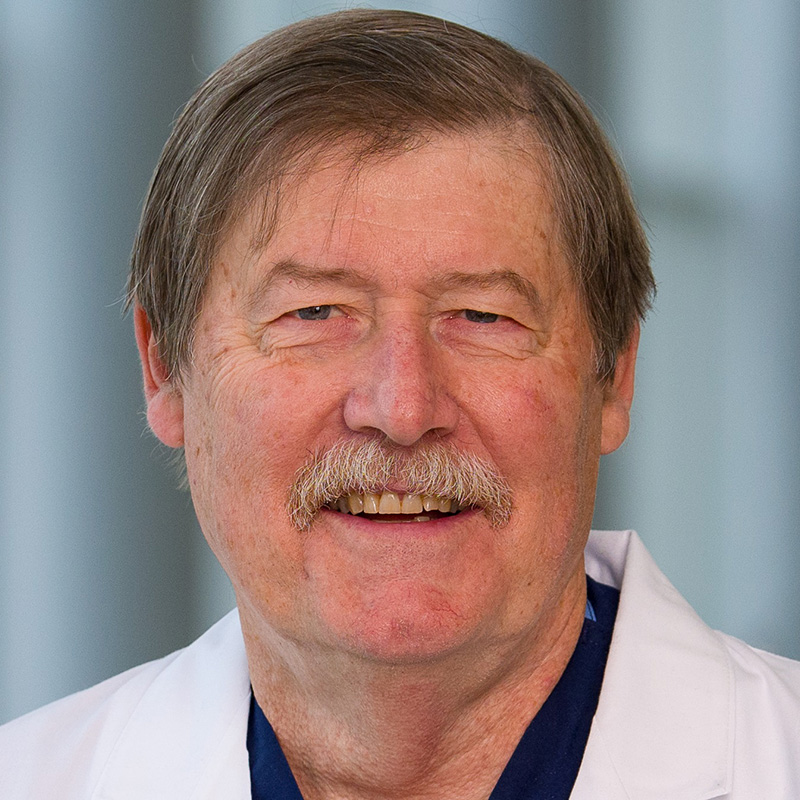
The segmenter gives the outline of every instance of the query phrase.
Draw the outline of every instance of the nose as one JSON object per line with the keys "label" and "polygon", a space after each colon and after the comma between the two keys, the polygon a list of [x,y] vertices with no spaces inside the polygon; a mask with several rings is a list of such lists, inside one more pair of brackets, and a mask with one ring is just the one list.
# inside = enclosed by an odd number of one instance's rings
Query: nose
{"label": "nose", "polygon": [[363,433],[381,433],[398,446],[411,446],[430,434],[446,435],[455,429],[458,418],[457,404],[447,390],[446,366],[437,352],[435,343],[429,340],[424,332],[405,327],[376,335],[376,341],[366,360],[356,372],[358,377],[346,400],[344,412],[345,422],[351,430]]}

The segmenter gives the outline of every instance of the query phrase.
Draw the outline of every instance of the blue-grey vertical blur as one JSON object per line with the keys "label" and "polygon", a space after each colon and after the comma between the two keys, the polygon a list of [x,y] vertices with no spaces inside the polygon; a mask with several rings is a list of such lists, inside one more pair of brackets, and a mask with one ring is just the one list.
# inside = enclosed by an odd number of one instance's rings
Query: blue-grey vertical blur
{"label": "blue-grey vertical blur", "polygon": [[[234,604],[230,586],[201,539],[187,495],[177,491],[164,455],[146,429],[132,327],[120,314],[127,259],[148,179],[177,110],[204,77],[238,48],[277,26],[353,3],[250,0],[164,0],[159,3],[105,3],[87,0],[0,0],[0,397],[0,721],[184,644]],[[709,623],[766,648],[800,658],[800,428],[795,397],[800,386],[800,104],[800,5],[794,0],[674,0],[454,1],[400,3],[393,7],[438,14],[499,36],[546,59],[583,93],[622,153],[651,237],[660,295],[643,337],[631,436],[620,452],[603,460],[596,518],[599,527],[636,527],[666,572]]]}

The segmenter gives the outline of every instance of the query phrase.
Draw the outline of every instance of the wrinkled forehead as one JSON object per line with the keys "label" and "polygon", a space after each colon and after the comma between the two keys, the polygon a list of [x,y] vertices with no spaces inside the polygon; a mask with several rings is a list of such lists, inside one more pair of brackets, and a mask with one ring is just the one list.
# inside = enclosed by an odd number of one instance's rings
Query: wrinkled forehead
{"label": "wrinkled forehead", "polygon": [[[553,247],[565,255],[552,196],[551,183],[543,147],[529,130],[521,127],[513,130],[478,131],[457,135],[418,135],[394,147],[381,147],[353,136],[328,144],[307,149],[286,158],[281,170],[265,170],[255,173],[233,204],[227,223],[218,240],[216,254],[235,234],[243,257],[249,262],[254,262],[283,230],[301,225],[308,214],[307,201],[312,197],[316,209],[323,207],[330,237],[345,223],[372,210],[364,205],[366,195],[407,199],[409,207],[420,196],[438,193],[443,204],[458,202],[459,197],[446,194],[466,189],[483,197],[487,206],[509,198],[499,195],[512,193],[521,211],[535,207]],[[437,152],[447,154],[455,151],[469,178],[469,186],[454,179],[448,158],[436,159]]]}

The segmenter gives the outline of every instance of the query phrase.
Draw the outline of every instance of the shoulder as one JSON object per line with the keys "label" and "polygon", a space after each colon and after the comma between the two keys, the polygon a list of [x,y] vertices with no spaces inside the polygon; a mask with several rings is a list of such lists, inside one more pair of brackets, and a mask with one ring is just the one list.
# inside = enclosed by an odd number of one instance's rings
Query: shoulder
{"label": "shoulder", "polygon": [[752,690],[759,692],[764,690],[768,685],[778,691],[787,691],[800,701],[800,661],[798,661],[752,647],[740,640],[722,633],[718,633],[729,652],[741,682],[751,684]]}
{"label": "shoulder", "polygon": [[756,789],[765,786],[774,786],[775,797],[800,798],[800,662],[756,649],[735,638],[717,633],[729,656],[734,699],[735,757],[733,768],[735,785],[743,783]]}
{"label": "shoulder", "polygon": [[188,732],[182,728],[198,723],[188,718],[200,707],[210,706],[209,716],[225,716],[225,711],[214,706],[215,683],[219,681],[227,689],[218,692],[223,706],[233,706],[241,693],[249,694],[249,683],[236,614],[225,618],[189,647],[158,660],[132,669],[88,689],[55,702],[0,727],[0,796],[10,799],[35,797],[88,798],[115,769],[126,769],[138,763],[140,771],[158,771],[160,759],[168,758],[168,744]]}
{"label": "shoulder", "polygon": [[133,710],[147,690],[179,653],[173,653],[165,658],[132,669],[90,688],[52,703],[0,727],[0,785],[3,789],[2,796],[11,798],[40,796],[37,787],[44,783],[54,786],[75,787],[76,794],[85,791],[88,796]]}
{"label": "shoulder", "polygon": [[738,640],[708,628],[657,567],[642,543],[633,532],[593,532],[586,553],[587,570],[596,580],[616,586],[622,593],[600,700],[587,751],[594,778],[611,774],[632,797],[650,797],[655,785],[663,791],[662,796],[685,796],[689,786],[701,796],[800,798],[800,663],[757,650]]}
{"label": "shoulder", "polygon": [[751,693],[756,697],[771,692],[779,693],[785,699],[794,699],[800,702],[800,662],[754,648],[739,639],[709,628],[662,573],[637,535],[631,531],[594,531],[591,536],[586,552],[587,572],[601,582],[618,588],[622,594],[617,645],[623,646],[634,634],[641,639],[634,644],[639,649],[648,644],[653,646],[653,657],[663,648],[656,660],[665,659],[667,649],[682,658],[702,652],[712,660],[724,660],[739,689],[739,700],[744,700]]}

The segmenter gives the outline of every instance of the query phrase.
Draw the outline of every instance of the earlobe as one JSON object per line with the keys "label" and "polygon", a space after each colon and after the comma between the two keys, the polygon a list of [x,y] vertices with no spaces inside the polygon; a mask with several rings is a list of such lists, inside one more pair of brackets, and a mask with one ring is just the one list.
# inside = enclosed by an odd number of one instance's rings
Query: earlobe
{"label": "earlobe", "polygon": [[602,416],[601,453],[606,454],[613,452],[623,443],[628,433],[630,422],[630,410],[633,402],[635,369],[640,330],[637,324],[627,345],[617,355],[616,366],[613,380],[604,389],[604,396]]}
{"label": "earlobe", "polygon": [[159,354],[158,349],[147,314],[137,302],[134,308],[134,325],[137,345],[141,361],[148,422],[154,434],[167,446],[176,448],[184,445],[183,422],[183,398],[179,389],[170,377],[167,369]]}

